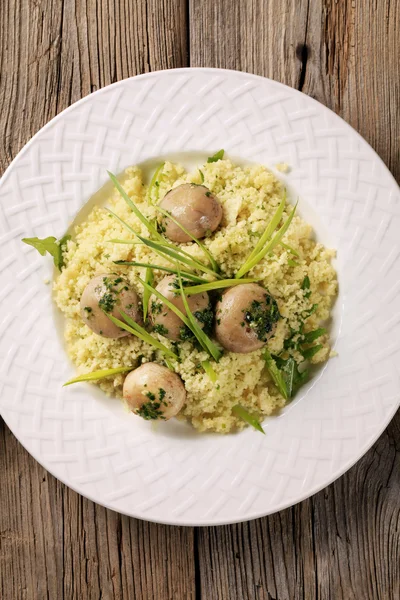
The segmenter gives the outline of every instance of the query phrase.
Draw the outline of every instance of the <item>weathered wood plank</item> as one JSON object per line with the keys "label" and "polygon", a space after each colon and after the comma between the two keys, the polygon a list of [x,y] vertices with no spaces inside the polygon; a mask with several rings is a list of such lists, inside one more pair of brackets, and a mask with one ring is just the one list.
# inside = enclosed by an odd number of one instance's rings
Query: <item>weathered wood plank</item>
{"label": "weathered wood plank", "polygon": [[235,3],[228,0],[198,2],[190,0],[190,54],[191,66],[208,66],[244,70],[271,78],[301,90],[333,109],[355,128],[376,150],[399,180],[400,176],[398,145],[400,137],[399,100],[400,94],[400,51],[398,41],[400,22],[400,3],[391,1],[347,0],[251,0]]}
{"label": "weathered wood plank", "polygon": [[[0,464],[1,480],[0,511],[0,597],[5,600],[77,599],[82,600],[100,598],[174,600],[194,598],[195,587],[193,530],[164,527],[129,519],[87,501],[60,483],[39,466],[18,443],[0,419]],[[114,81],[146,71],[187,65],[187,14],[184,0],[110,0],[99,2],[95,0],[10,0],[0,3],[0,165],[1,172],[31,136],[56,114],[81,97]]]}
{"label": "weathered wood plank", "polygon": [[[197,532],[201,597],[215,599],[322,600],[397,599],[400,595],[400,473],[400,412],[368,454],[347,474],[327,489],[297,506],[267,518],[230,527],[201,529]],[[331,108],[357,129],[378,152],[395,175],[400,179],[400,159],[397,146],[400,138],[399,89],[399,50],[395,35],[400,29],[400,4],[391,2],[300,0],[296,2],[276,0],[233,3],[228,0],[195,2],[190,2],[190,65],[228,68],[248,71],[275,79],[307,93]]]}

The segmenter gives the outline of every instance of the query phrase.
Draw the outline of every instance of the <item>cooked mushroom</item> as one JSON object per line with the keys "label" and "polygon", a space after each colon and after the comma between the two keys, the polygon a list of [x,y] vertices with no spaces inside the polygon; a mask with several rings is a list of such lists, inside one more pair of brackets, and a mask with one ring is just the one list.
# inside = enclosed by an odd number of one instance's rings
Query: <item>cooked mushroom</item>
{"label": "cooked mushroom", "polygon": [[[216,230],[220,223],[222,218],[222,206],[216,197],[205,186],[188,183],[177,186],[169,191],[164,197],[160,205],[165,211],[167,211],[196,238],[199,239]],[[187,242],[192,239],[175,223],[170,219],[164,216],[163,221],[166,236],[171,240],[175,242]]]}
{"label": "cooked mushroom", "polygon": [[126,331],[121,329],[110,320],[105,313],[109,313],[115,317],[123,321],[120,310],[124,312],[136,322],[140,324],[142,320],[139,308],[139,304],[138,297],[135,291],[129,287],[127,283],[122,277],[112,274],[102,274],[91,279],[83,292],[80,302],[80,310],[81,316],[86,325],[95,333],[104,337],[111,338],[119,338],[130,334]]}
{"label": "cooked mushroom", "polygon": [[277,322],[280,316],[276,301],[264,288],[254,283],[248,283],[229,288],[223,295],[216,307],[216,326],[215,331],[217,339],[225,349],[237,353],[249,353],[262,347],[275,332]]}
{"label": "cooked mushroom", "polygon": [[[174,341],[181,340],[185,340],[190,333],[180,318],[169,308],[154,295],[151,295],[149,305],[149,315],[155,331]],[[213,318],[213,314],[210,305],[208,294],[205,292],[199,294],[195,294],[186,298],[190,309],[194,315],[200,327],[207,325],[211,326]],[[171,275],[162,279],[155,289],[161,293],[186,316],[186,311],[184,307],[182,298],[177,287],[177,280],[175,276]]]}
{"label": "cooked mushroom", "polygon": [[165,367],[155,363],[145,363],[127,375],[123,387],[123,396],[129,407],[134,413],[147,420],[151,420],[160,419],[167,420],[179,413],[186,399],[186,391],[182,381],[178,375]]}

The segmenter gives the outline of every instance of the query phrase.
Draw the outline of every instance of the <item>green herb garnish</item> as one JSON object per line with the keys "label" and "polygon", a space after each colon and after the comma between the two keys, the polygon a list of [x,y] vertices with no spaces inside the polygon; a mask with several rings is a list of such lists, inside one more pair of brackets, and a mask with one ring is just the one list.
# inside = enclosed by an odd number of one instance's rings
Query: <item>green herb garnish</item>
{"label": "green herb garnish", "polygon": [[288,359],[283,359],[279,357],[274,357],[274,359],[281,372],[285,382],[289,399],[293,397],[297,392],[300,387],[307,381],[309,374],[308,369],[301,371],[299,370],[299,366],[293,357],[289,357]]}
{"label": "green herb garnish", "polygon": [[216,162],[223,159],[224,155],[224,151],[225,150],[221,149],[212,156],[207,158],[207,163],[211,163]]}
{"label": "green herb garnish", "polygon": [[270,252],[280,243],[283,236],[284,236],[290,225],[294,216],[297,206],[297,202],[288,218],[275,235],[253,258],[248,258],[245,263],[241,268],[235,275],[236,278],[240,278],[255,266]]}
{"label": "green herb garnish", "polygon": [[265,349],[263,353],[263,357],[266,363],[267,369],[280,393],[287,401],[289,398],[288,392],[285,379],[281,371],[277,366],[276,363],[267,349]]}
{"label": "green herb garnish", "polygon": [[[161,237],[157,230],[153,225],[139,210],[125,191],[119,182],[115,175],[108,171],[107,172],[110,178],[114,185],[121,195],[125,201],[134,213],[137,218],[143,223],[151,235],[153,235],[156,240]],[[109,212],[115,216],[115,214],[110,211]]]}
{"label": "green herb garnish", "polygon": [[[139,262],[132,261],[118,260],[113,263],[122,266],[133,266],[142,267],[159,270],[177,275],[177,270],[170,268],[154,264],[143,263]],[[199,283],[206,282],[203,278],[186,271],[180,271],[183,278]]]}
{"label": "green herb garnish", "polygon": [[217,375],[214,370],[209,360],[207,360],[201,362],[201,366],[202,366],[205,372],[213,384],[214,383],[215,383],[217,379]]}
{"label": "green herb garnish", "polygon": [[247,325],[249,327],[254,330],[259,340],[266,341],[269,335],[280,317],[278,306],[274,298],[265,292],[265,300],[261,302],[254,299],[249,306],[244,312],[244,321]]}
{"label": "green herb garnish", "polygon": [[106,292],[100,299],[98,304],[101,309],[105,312],[107,313],[112,312],[114,308],[117,301],[117,299],[114,293],[110,292]]}
{"label": "green herb garnish", "polygon": [[[150,297],[150,293],[146,288],[143,293],[143,320],[145,323],[147,319],[148,305]],[[153,285],[154,277],[153,270],[149,267],[146,268],[145,276],[145,280],[149,285]]]}
{"label": "green herb garnish", "polygon": [[190,322],[190,328],[196,337],[202,347],[213,357],[216,362],[218,362],[221,356],[221,353],[217,346],[213,342],[200,327],[197,322],[196,319],[190,309],[185,293],[182,283],[182,279],[179,272],[178,276],[180,288],[180,292],[186,313]]}
{"label": "green herb garnish", "polygon": [[128,367],[119,367],[110,369],[100,370],[85,374],[81,375],[66,382],[63,387],[70,385],[74,383],[89,381],[93,381],[109,377],[121,373],[131,371],[135,368],[132,366]]}
{"label": "green herb garnish", "polygon": [[164,167],[165,163],[166,162],[162,162],[156,169],[153,175],[148,188],[147,195],[147,200],[152,201],[153,190],[154,192],[154,202],[157,202],[159,198],[159,177]]}
{"label": "green herb garnish", "polygon": [[122,317],[126,322],[121,321],[112,315],[111,314],[107,314],[108,317],[114,324],[137,337],[148,344],[153,346],[159,350],[164,354],[168,356],[177,360],[180,358],[173,352],[163,344],[149,334],[145,329],[140,326],[132,319],[125,313],[121,309],[120,313]]}
{"label": "green herb garnish", "polygon": [[165,336],[167,335],[169,330],[162,324],[156,324],[153,326],[153,330],[154,332],[159,334]]}
{"label": "green herb garnish", "polygon": [[67,242],[72,238],[68,233],[59,240],[52,236],[41,239],[36,237],[32,238],[23,238],[21,241],[33,247],[43,256],[48,252],[53,258],[54,264],[58,270],[61,270],[64,265],[64,260],[63,255]]}
{"label": "green herb garnish", "polygon": [[240,418],[251,426],[258,431],[264,434],[265,433],[258,419],[247,411],[247,410],[238,404],[233,407],[232,411],[234,415]]}
{"label": "green herb garnish", "polygon": [[247,283],[254,283],[260,280],[256,278],[248,278],[246,279],[223,279],[216,281],[188,287],[185,287],[185,293],[187,296],[210,291],[214,290],[227,288]]}
{"label": "green herb garnish", "polygon": [[195,318],[203,325],[203,331],[208,334],[210,334],[212,330],[214,318],[214,313],[211,304],[209,304],[208,307],[202,310],[196,311],[193,313]]}
{"label": "green herb garnish", "polygon": [[201,182],[204,183],[204,175],[202,171],[203,170],[198,169],[198,170],[200,174]]}
{"label": "green herb garnish", "polygon": [[281,242],[281,246],[285,249],[290,253],[295,256],[300,257],[299,252],[297,251],[289,245],[283,242]]}
{"label": "green herb garnish", "polygon": [[304,297],[308,299],[309,298],[311,294],[310,285],[310,280],[307,274],[302,282],[301,289],[305,291],[304,296]]}

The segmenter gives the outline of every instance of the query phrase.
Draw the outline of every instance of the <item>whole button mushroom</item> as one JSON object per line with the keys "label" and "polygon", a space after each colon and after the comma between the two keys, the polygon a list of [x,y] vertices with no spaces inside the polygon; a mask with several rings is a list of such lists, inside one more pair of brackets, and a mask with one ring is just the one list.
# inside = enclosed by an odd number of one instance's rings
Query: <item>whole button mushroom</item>
{"label": "whole button mushroom", "polygon": [[[199,239],[216,230],[221,222],[223,211],[220,203],[206,186],[187,183],[178,186],[169,191],[164,197],[160,204],[161,208],[169,213],[192,234],[195,238]],[[191,241],[191,238],[175,223],[167,217],[163,217],[163,225],[165,229],[165,234],[170,240],[181,243]]]}
{"label": "whole button mushroom", "polygon": [[215,331],[217,339],[224,348],[234,353],[249,353],[262,347],[275,332],[276,324],[280,317],[276,301],[266,290],[256,283],[248,283],[229,288],[222,296],[216,307],[216,324]]}
{"label": "whole button mushroom", "polygon": [[186,391],[182,381],[178,375],[165,367],[155,363],[145,363],[127,375],[123,387],[123,396],[129,408],[136,414],[147,420],[154,420],[158,419],[167,420],[179,413],[185,403],[186,397]]}
{"label": "whole button mushroom", "polygon": [[[179,317],[159,299],[155,295],[151,295],[149,303],[149,315],[155,331],[174,341],[185,339],[187,332],[185,325]],[[211,325],[213,319],[213,315],[210,306],[208,294],[205,292],[196,294],[187,297],[188,306],[198,322],[199,326],[203,328],[207,324]],[[182,298],[176,286],[177,278],[173,275],[164,277],[157,286],[156,289],[181,311],[186,316],[186,311],[184,307]]]}
{"label": "whole button mushroom", "polygon": [[106,273],[93,277],[84,290],[80,302],[80,310],[81,316],[85,324],[95,333],[104,337],[111,338],[120,338],[131,334],[126,331],[121,329],[111,321],[105,313],[109,313],[115,317],[123,321],[120,310],[124,312],[136,322],[140,324],[142,320],[139,308],[139,301],[136,292],[128,286],[127,282],[120,276]]}

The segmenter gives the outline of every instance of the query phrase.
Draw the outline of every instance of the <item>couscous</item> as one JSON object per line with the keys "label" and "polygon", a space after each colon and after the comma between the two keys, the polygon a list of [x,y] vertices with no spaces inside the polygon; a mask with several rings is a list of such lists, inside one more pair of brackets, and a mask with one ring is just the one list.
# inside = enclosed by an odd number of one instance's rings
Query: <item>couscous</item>
{"label": "couscous", "polygon": [[[283,184],[266,167],[259,165],[240,167],[219,155],[188,174],[182,166],[166,161],[156,172],[150,186],[144,184],[142,170],[136,166],[126,169],[120,181],[129,198],[158,235],[184,249],[187,262],[180,262],[142,241],[152,239],[152,233],[116,188],[112,193],[106,207],[95,206],[84,222],[75,226],[70,240],[64,242],[63,265],[54,285],[54,301],[65,316],[65,338],[67,351],[79,374],[123,367],[127,370],[98,380],[97,385],[108,394],[126,400],[132,409],[139,379],[150,402],[136,406],[134,412],[149,419],[162,415],[168,394],[164,386],[154,387],[158,372],[165,382],[174,371],[180,384],[177,418],[187,420],[198,430],[226,433],[260,421],[283,407],[307,378],[310,364],[322,363],[330,357],[329,322],[337,290],[337,277],[331,261],[336,253],[314,240],[312,228],[293,209],[293,204],[286,202]],[[188,219],[185,231],[178,225],[183,212],[172,213],[170,190],[184,192],[185,187],[203,216],[194,226]],[[186,315],[195,315],[198,327],[218,354],[216,358],[193,335],[191,330],[159,299],[167,296]],[[128,324],[134,321],[158,343],[158,348],[121,327],[121,320]],[[96,305],[82,298],[94,277],[102,279],[96,289],[101,301]],[[119,320],[113,302],[107,309],[107,292],[121,293]],[[227,289],[197,288],[203,284],[238,279]],[[204,231],[197,229],[196,238],[201,238],[203,249],[186,232],[200,223]],[[209,271],[191,268],[190,257],[207,266]],[[103,311],[100,322],[91,320],[99,303]],[[287,221],[288,226],[275,244],[269,244]],[[269,249],[263,256],[257,243],[265,239]],[[182,284],[192,305],[183,304]],[[275,216],[280,221],[263,237]],[[107,336],[108,327],[121,333],[111,337]],[[153,369],[141,367],[149,363],[163,367]],[[123,264],[127,262],[154,266],[150,267]],[[195,273],[195,278],[187,279],[184,273]],[[190,286],[200,292],[191,295]]]}

